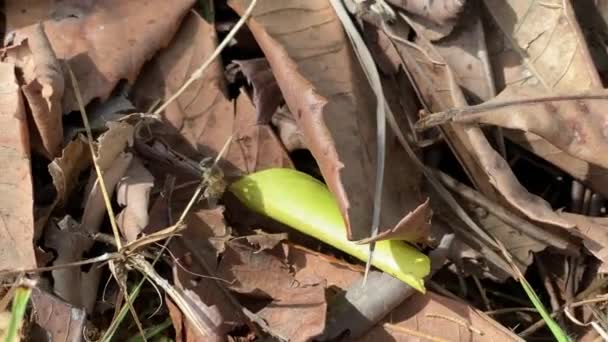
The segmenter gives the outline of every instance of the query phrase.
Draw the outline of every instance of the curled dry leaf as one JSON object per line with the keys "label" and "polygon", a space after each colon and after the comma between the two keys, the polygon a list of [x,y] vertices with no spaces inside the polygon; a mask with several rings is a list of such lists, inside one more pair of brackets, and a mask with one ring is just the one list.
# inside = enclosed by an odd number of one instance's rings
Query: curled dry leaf
{"label": "curled dry leaf", "polygon": [[[83,331],[86,321],[86,312],[82,309],[69,304],[54,296],[38,288],[33,288],[31,299],[32,303],[35,323],[43,329],[45,334],[44,338],[48,338],[52,341],[77,342],[82,341]],[[37,337],[42,339],[42,336]]]}
{"label": "curled dry leaf", "polygon": [[423,243],[428,240],[430,233],[430,223],[432,214],[432,210],[430,206],[430,201],[428,198],[424,203],[419,206],[413,211],[409,213],[393,228],[382,232],[374,237],[361,240],[357,243],[370,243],[375,241],[390,240],[401,240],[418,243]]}
{"label": "curled dry leaf", "polygon": [[[375,176],[376,136],[375,99],[339,21],[328,0],[301,1],[303,0],[277,2],[267,1],[258,3],[248,24],[256,40],[265,54],[289,108],[304,135],[306,144],[318,163],[326,183],[336,198],[346,225],[349,239],[360,239],[369,236],[373,206],[373,180]],[[393,227],[408,210],[413,210],[422,200],[417,188],[420,177],[403,150],[396,144],[387,144],[387,160],[399,160],[399,163],[386,163],[385,185],[383,190],[381,227]],[[230,6],[238,13],[242,14],[249,4],[247,0],[229,1]],[[392,135],[388,134],[387,141],[392,141]],[[309,37],[321,37],[316,40]]]}
{"label": "curled dry leaf", "polygon": [[4,60],[14,63],[19,69],[23,78],[22,91],[30,108],[33,120],[38,132],[41,144],[40,151],[50,158],[58,156],[61,150],[63,139],[62,112],[61,102],[65,84],[61,66],[58,61],[41,24],[36,24],[23,31],[27,38],[15,46],[8,48],[4,51]]}
{"label": "curled dry leaf", "polygon": [[[302,341],[309,340],[323,331],[325,325],[326,307],[324,284],[316,284],[298,285],[289,271],[289,267],[273,256],[265,252],[257,253],[250,247],[230,242],[218,268],[223,278],[235,281],[232,285],[228,285],[231,290],[254,298],[262,298],[271,299],[272,302],[256,313],[265,320],[272,331],[281,336],[294,341]],[[297,320],[298,324],[292,324]]]}
{"label": "curled dry leaf", "polygon": [[0,191],[2,195],[0,201],[0,214],[2,218],[0,225],[0,270],[9,270],[28,269],[36,267],[36,261],[33,246],[34,225],[32,180],[30,162],[30,149],[28,128],[25,110],[15,75],[15,66],[10,63],[0,62],[0,100],[2,104],[0,108],[0,128],[2,132],[0,142]]}
{"label": "curled dry leaf", "polygon": [[482,312],[465,303],[444,297],[428,291],[426,295],[418,294],[409,299],[387,316],[383,322],[379,324],[358,341],[378,341],[390,339],[397,341],[427,340],[438,341],[523,341],[522,339]]}
{"label": "curled dry leaf", "polygon": [[[195,82],[175,101],[168,105],[163,114],[172,127],[199,153],[198,158],[215,157],[227,141],[232,137],[232,142],[220,165],[228,179],[239,175],[268,167],[269,163],[277,166],[290,167],[291,163],[285,151],[269,126],[257,123],[256,109],[246,94],[241,93],[235,102],[230,100],[226,94],[224,75],[220,61],[216,60],[209,66],[201,79]],[[193,11],[185,19],[183,24],[170,45],[158,55],[142,75],[134,88],[135,101],[138,107],[146,108],[157,99],[172,95],[199,66],[194,60],[203,62],[211,55],[216,46],[216,32],[214,26],[208,23]],[[172,144],[172,148],[180,149],[176,144]]]}
{"label": "curled dry leaf", "polygon": [[138,158],[134,158],[131,162],[125,174],[119,182],[117,186],[117,203],[125,207],[117,216],[117,223],[127,241],[134,241],[148,224],[149,220],[149,216],[148,212],[150,192],[154,184],[154,178]]}
{"label": "curled dry leaf", "polygon": [[57,192],[57,205],[62,206],[66,201],[77,183],[80,173],[90,166],[91,160],[90,152],[88,145],[82,137],[78,137],[66,145],[62,152],[60,157],[55,158],[48,166],[49,173],[52,177],[55,188]]}
{"label": "curled dry leaf", "polygon": [[[106,99],[118,82],[122,79],[134,82],[143,64],[161,48],[166,46],[178,28],[181,20],[193,4],[195,0],[182,0],[170,2],[156,0],[152,1],[139,0],[126,2],[114,0],[105,0],[76,5],[58,2],[48,10],[54,12],[69,11],[57,20],[49,19],[45,17],[35,19],[44,21],[45,29],[52,47],[58,57],[67,61],[75,73],[85,104],[95,98]],[[64,113],[79,109],[71,87],[67,87],[63,102]],[[15,40],[19,41],[29,36],[29,29],[18,29]]]}

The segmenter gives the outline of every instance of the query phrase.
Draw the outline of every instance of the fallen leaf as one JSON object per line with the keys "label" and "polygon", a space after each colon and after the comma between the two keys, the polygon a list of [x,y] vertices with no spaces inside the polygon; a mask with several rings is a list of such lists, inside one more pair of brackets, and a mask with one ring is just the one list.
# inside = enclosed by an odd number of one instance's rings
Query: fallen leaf
{"label": "fallen leaf", "polygon": [[17,83],[14,64],[0,62],[0,86],[2,90],[0,97],[2,104],[0,111],[0,126],[2,130],[0,142],[1,159],[0,170],[0,191],[3,195],[0,201],[0,214],[2,218],[0,237],[0,270],[11,270],[28,269],[36,267],[36,262],[33,244],[34,227],[32,178],[30,163],[30,148],[27,122],[24,105]]}
{"label": "fallen leaf", "polygon": [[86,322],[86,312],[82,309],[69,304],[54,296],[38,288],[33,288],[31,298],[33,309],[34,322],[44,329],[45,337],[53,341],[76,342],[82,341],[83,333]]}
{"label": "fallen leaf", "polygon": [[[247,95],[241,92],[235,103],[227,97],[224,75],[221,63],[217,59],[209,66],[201,79],[195,82],[175,101],[167,106],[163,114],[166,119],[199,155],[199,158],[216,156],[227,141],[232,137],[232,143],[219,164],[227,178],[233,178],[242,174],[269,167],[268,164],[291,167],[291,162],[280,143],[269,126],[257,123],[256,109]],[[217,39],[214,26],[208,23],[195,13],[190,12],[170,45],[157,56],[139,79],[134,88],[135,103],[140,107],[145,108],[159,98],[166,98],[176,92],[199,65],[190,61],[195,60],[202,62],[208,58],[215,48]],[[172,148],[182,151],[177,144],[171,144]]]}
{"label": "fallen leaf", "polygon": [[304,284],[309,283],[316,284],[321,283],[325,283],[328,288],[334,286],[345,291],[351,284],[362,276],[363,272],[363,268],[357,265],[353,265],[330,256],[296,245],[290,244],[288,257],[289,263],[295,271],[294,278],[299,282]]}
{"label": "fallen leaf", "polygon": [[[84,253],[94,242],[79,230],[79,224],[71,216],[66,216],[58,222],[51,222],[45,230],[44,242],[46,247],[55,250],[56,257],[52,265],[61,265],[81,260]],[[83,307],[85,300],[83,297],[81,280],[83,275],[80,267],[73,267],[69,268],[61,268],[52,271],[54,293],[71,305],[78,307]]]}
{"label": "fallen leaf", "polygon": [[450,34],[458,23],[458,17],[465,17],[460,13],[463,12],[465,1],[457,0],[418,0],[414,1],[400,0],[386,0],[390,3],[397,7],[405,10],[412,25],[418,32],[424,32],[425,37],[433,41],[438,41],[444,38]]}
{"label": "fallen leaf", "polygon": [[[512,0],[486,0],[486,5],[496,24],[488,30],[489,51],[495,72],[498,90],[506,87],[524,89],[534,87],[548,95],[552,92],[561,93],[580,92],[603,87],[592,60],[569,1],[554,0],[528,5]],[[505,131],[505,136],[551,163],[591,187],[595,191],[608,196],[608,171],[582,160],[570,156],[535,134],[516,131]],[[511,16],[501,15],[512,12]]]}
{"label": "fallen leaf", "polygon": [[117,185],[117,203],[125,207],[118,215],[116,219],[119,227],[123,235],[129,242],[134,241],[148,224],[149,220],[148,210],[150,193],[154,184],[154,178],[138,158],[134,157],[125,173]]}
{"label": "fallen leaf", "polygon": [[561,215],[571,222],[572,222],[577,226],[572,231],[573,234],[582,238],[585,247],[596,257],[602,262],[599,272],[604,273],[608,273],[608,218],[602,217],[592,217],[562,212]]}
{"label": "fallen leaf", "polygon": [[292,114],[286,106],[282,106],[277,109],[271,119],[272,124],[277,128],[279,137],[284,146],[287,151],[292,152],[299,149],[306,149],[306,145],[304,141],[304,137]]}
{"label": "fallen leaf", "polygon": [[203,312],[204,313],[195,312],[209,325],[210,331],[214,334],[210,336],[201,336],[196,329],[195,330],[186,318],[185,320],[181,311],[172,300],[166,298],[167,307],[176,333],[176,342],[183,341],[190,342],[203,341],[223,341],[225,337],[220,331],[220,327],[223,319],[215,306],[210,307],[201,301],[195,293],[189,290],[182,291],[186,300],[190,300],[194,303],[192,307]]}
{"label": "fallen leaf", "polygon": [[[604,116],[603,109],[608,102],[608,93],[602,89],[580,94],[581,97],[588,96],[593,97],[589,99],[580,98],[571,100],[569,95],[555,95],[547,97],[533,89],[518,89],[519,94],[508,90],[493,99],[485,103],[472,115],[457,116],[453,119],[459,122],[488,124],[530,132],[542,137],[555,146],[574,157],[581,159],[604,168],[608,168],[608,159],[596,151],[607,149],[608,145],[606,141],[608,130],[608,122]],[[512,104],[503,106],[498,104],[506,102]],[[484,110],[485,105],[492,109]]]}
{"label": "fallen leaf", "polygon": [[447,24],[447,22],[454,21],[462,10],[466,1],[460,0],[418,0],[414,1],[402,0],[387,0],[387,2],[393,4],[393,5],[406,11],[426,18],[431,20],[438,24],[443,25]]}
{"label": "fallen leaf", "polygon": [[[494,189],[503,196],[506,201],[533,220],[571,229],[572,225],[554,212],[548,203],[540,197],[530,193],[520,184],[507,163],[491,146],[481,129],[475,125],[442,125],[442,130],[456,155],[468,172],[469,178],[485,196],[491,199],[500,199]],[[423,36],[418,36],[416,42],[418,48],[410,44],[400,43],[398,46],[407,68],[420,89],[422,100],[431,108],[442,108],[465,107],[467,104],[457,84],[456,78],[437,50]]]}
{"label": "fallen leaf", "polygon": [[[228,286],[233,291],[254,298],[263,298],[273,300],[256,313],[268,323],[272,331],[290,340],[297,341],[304,341],[320,334],[323,330],[325,325],[326,307],[324,284],[317,284],[299,285],[289,272],[289,267],[273,256],[265,252],[257,253],[250,247],[230,242],[218,268],[224,279],[235,279],[234,283]],[[292,324],[295,320],[299,324]]]}
{"label": "fallen leaf", "polygon": [[254,253],[258,253],[262,251],[272,249],[276,246],[282,241],[287,240],[288,236],[287,233],[282,233],[268,234],[263,231],[258,229],[259,230],[253,230],[257,233],[254,235],[245,236],[246,242],[259,247]]}
{"label": "fallen leaf", "polygon": [[358,341],[380,341],[389,339],[395,341],[429,340],[436,341],[523,341],[523,340],[482,312],[465,303],[444,297],[428,291],[427,295],[417,294],[409,299],[388,315],[382,323],[377,326]]}
{"label": "fallen leaf", "polygon": [[428,198],[424,203],[419,206],[413,211],[409,213],[393,228],[382,232],[374,237],[372,237],[358,241],[358,243],[365,244],[376,241],[389,240],[402,240],[410,242],[419,243],[427,242],[430,234],[430,223],[432,214],[432,210],[429,204],[430,202]]}
{"label": "fallen leaf", "polygon": [[53,179],[53,183],[57,192],[57,205],[62,206],[69,197],[77,182],[80,173],[90,166],[91,162],[91,156],[88,146],[83,137],[79,137],[67,144],[63,150],[60,157],[55,158],[49,165],[48,169]]}
{"label": "fallen leaf", "polygon": [[[306,144],[319,165],[325,181],[339,203],[339,207],[347,227],[348,239],[357,240],[369,236],[373,206],[373,180],[375,176],[376,137],[375,99],[339,21],[328,0],[303,1],[295,0],[286,2],[263,1],[257,4],[248,23],[249,27],[269,62],[287,104],[303,133]],[[387,160],[399,160],[399,163],[387,163],[382,203],[381,227],[392,227],[402,218],[404,213],[415,208],[422,199],[417,184],[420,176],[399,145],[387,143]],[[229,5],[238,13],[242,14],[250,2],[245,1],[230,1]],[[387,141],[393,141],[392,133],[387,133]],[[323,37],[314,40],[309,37]]]}
{"label": "fallen leaf", "polygon": [[233,61],[237,66],[253,87],[253,102],[256,108],[257,123],[268,123],[271,117],[279,106],[283,101],[282,95],[268,62],[265,58],[257,58],[248,60],[237,60]]}
{"label": "fallen leaf", "polygon": [[54,159],[48,166],[48,171],[52,178],[53,184],[56,194],[54,201],[47,206],[35,208],[35,241],[39,238],[51,214],[56,207],[62,207],[66,203],[69,196],[78,183],[80,174],[91,165],[91,160],[90,152],[88,146],[83,137],[78,137],[67,144],[64,148],[60,156]]}
{"label": "fallen leaf", "polygon": [[[58,20],[46,16],[34,20],[44,20],[45,30],[54,51],[58,58],[66,60],[76,75],[85,104],[95,98],[106,99],[119,81],[125,79],[131,83],[135,81],[143,64],[161,48],[166,46],[178,28],[181,20],[193,4],[195,0],[182,0],[177,2],[151,1],[144,0],[124,2],[113,0],[106,0],[77,5],[60,3],[51,8]],[[63,112],[79,110],[72,87],[67,87],[63,99]],[[15,30],[15,41],[21,41],[29,36],[28,28]],[[56,15],[62,11],[68,12],[63,15]]]}
{"label": "fallen leaf", "polygon": [[62,110],[61,102],[64,91],[65,82],[62,69],[52,48],[41,24],[37,24],[25,30],[28,39],[21,41],[18,45],[5,49],[3,60],[14,63],[20,71],[24,82],[21,88],[31,112],[32,117],[42,145],[40,149],[48,158],[56,157],[60,153],[63,141]]}

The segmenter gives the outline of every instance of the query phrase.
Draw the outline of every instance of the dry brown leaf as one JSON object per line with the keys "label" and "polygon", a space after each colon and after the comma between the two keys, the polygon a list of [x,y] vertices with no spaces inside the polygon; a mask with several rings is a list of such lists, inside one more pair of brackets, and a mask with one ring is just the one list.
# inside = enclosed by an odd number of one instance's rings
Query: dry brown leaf
{"label": "dry brown leaf", "polygon": [[28,128],[25,110],[17,82],[14,64],[0,62],[0,98],[2,105],[0,109],[0,127],[1,131],[0,148],[0,193],[2,194],[0,202],[0,214],[2,218],[0,225],[0,270],[11,270],[28,269],[36,267],[36,261],[33,246],[34,225],[32,180],[30,162],[30,149]]}
{"label": "dry brown leaf", "polygon": [[[553,211],[548,203],[543,199],[530,193],[518,182],[508,164],[491,146],[480,128],[474,125],[464,125],[456,123],[442,126],[443,131],[454,152],[468,172],[470,179],[485,196],[491,199],[498,199],[494,187],[508,202],[530,218],[540,222],[552,224],[562,227],[571,228],[572,224],[566,221]],[[456,78],[437,50],[424,37],[420,36],[416,40],[417,48],[413,43],[405,44],[397,40],[395,41],[406,66],[420,90],[420,94],[424,103],[433,111],[439,108],[447,109],[466,106],[466,101],[456,82]]]}
{"label": "dry brown leaf", "polygon": [[234,62],[251,84],[253,88],[253,102],[256,108],[257,116],[257,123],[269,123],[271,117],[279,106],[283,101],[282,95],[268,62],[265,58],[258,58],[247,60],[236,60]]}
{"label": "dry brown leaf", "polygon": [[[256,110],[246,94],[241,93],[234,104],[226,95],[224,75],[220,61],[216,60],[209,66],[203,77],[186,90],[179,98],[168,106],[163,115],[175,130],[199,153],[199,157],[215,157],[231,136],[233,141],[220,164],[226,176],[231,177],[265,168],[270,164],[287,167],[291,166],[288,156],[269,126],[258,124]],[[216,45],[216,34],[214,26],[206,22],[197,13],[189,13],[169,47],[160,53],[142,75],[133,89],[135,100],[139,108],[146,108],[157,99],[171,95],[177,90],[199,65],[192,60],[203,61],[210,56]],[[172,147],[181,151],[175,143]]]}
{"label": "dry brown leaf", "polygon": [[[31,20],[44,20],[45,29],[52,47],[58,57],[67,61],[75,73],[85,104],[95,98],[106,99],[119,81],[123,79],[134,82],[143,64],[161,48],[166,46],[178,28],[182,17],[189,11],[195,0],[183,0],[170,2],[141,0],[133,1],[106,0],[87,3],[69,4],[59,3],[50,8],[60,20],[54,20],[46,16]],[[64,113],[79,109],[71,87],[67,87],[63,101]],[[14,40],[20,41],[30,36],[27,29],[18,29]],[[68,11],[61,16],[56,13],[62,11]],[[34,11],[31,15],[41,14]]]}
{"label": "dry brown leaf", "polygon": [[565,218],[576,225],[576,227],[572,232],[576,235],[582,238],[585,246],[590,252],[602,262],[602,264],[599,269],[599,272],[608,273],[608,218],[602,217],[592,217],[568,213],[561,213]]}
{"label": "dry brown leaf", "polygon": [[[317,0],[311,1],[294,0],[277,2],[263,0],[257,4],[252,17],[248,22],[249,27],[268,60],[288,106],[302,130],[308,148],[316,159],[325,180],[337,200],[348,231],[348,238],[357,240],[369,236],[373,206],[373,180],[375,176],[376,136],[375,99],[339,21],[328,0]],[[381,226],[392,227],[403,217],[404,213],[413,210],[421,201],[418,186],[420,177],[405,153],[398,144],[387,143],[387,161],[398,161],[386,163],[385,184],[383,191]],[[249,4],[249,0],[229,1],[230,6],[241,15]],[[387,134],[387,142],[393,141],[393,135]]]}
{"label": "dry brown leaf", "polygon": [[[583,96],[589,95],[597,98],[591,99],[568,99],[569,94],[560,95],[556,94],[550,97],[544,97],[545,92],[540,92],[534,89],[523,89],[508,89],[495,98],[482,105],[492,109],[476,111],[474,115],[466,115],[456,119],[456,121],[471,123],[483,123],[530,132],[540,136],[563,151],[573,156],[604,168],[608,168],[608,158],[598,151],[608,150],[608,121],[604,113],[604,109],[608,103],[608,93],[603,89],[579,94]],[[495,105],[501,102],[513,102],[512,105],[501,107]]]}
{"label": "dry brown leaf", "polygon": [[[45,246],[54,250],[57,256],[52,265],[61,265],[81,260],[83,254],[93,244],[92,240],[83,235],[77,222],[69,216],[65,216],[62,220],[56,223],[51,222],[45,230]],[[82,289],[82,273],[80,267],[67,268],[57,269],[52,271],[53,281],[53,289],[54,293],[70,304],[79,307],[83,307],[86,300],[90,302],[91,298],[84,299]],[[94,301],[96,296],[91,299]]]}
{"label": "dry brown leaf", "polygon": [[244,236],[247,242],[259,248],[254,253],[258,253],[262,251],[272,249],[277,246],[280,242],[288,239],[287,233],[276,233],[272,234],[266,233],[259,229],[255,230],[256,235]]}
{"label": "dry brown leaf", "polygon": [[287,151],[291,152],[300,149],[306,149],[306,146],[302,132],[294,118],[286,106],[283,106],[278,108],[272,117],[271,122],[276,127],[280,139]]}
{"label": "dry brown leaf", "polygon": [[38,240],[51,214],[56,207],[62,207],[66,202],[70,194],[78,183],[80,174],[90,166],[91,162],[91,157],[89,148],[83,137],[78,137],[66,145],[62,152],[60,157],[55,158],[48,166],[48,171],[51,176],[56,193],[54,200],[47,206],[35,208],[35,240]]}
{"label": "dry brown leaf", "polygon": [[62,152],[60,157],[55,158],[48,166],[49,173],[52,177],[55,188],[57,192],[57,205],[62,206],[66,201],[77,183],[80,173],[90,166],[91,160],[90,151],[87,144],[82,137],[78,137],[66,145]]}
{"label": "dry brown leaf", "polygon": [[265,252],[257,253],[250,247],[231,242],[223,256],[218,269],[225,279],[236,280],[229,288],[239,293],[256,298],[272,299],[271,303],[256,313],[266,321],[273,332],[290,340],[297,341],[305,341],[322,333],[325,325],[326,307],[324,284],[298,284],[290,273],[288,266],[284,264],[277,258]]}
{"label": "dry brown leaf", "polygon": [[[589,54],[586,44],[572,10],[570,1],[554,0],[529,5],[513,0],[486,0],[485,2],[497,25],[488,31],[490,53],[498,89],[507,87],[516,88],[529,88],[533,87],[550,92],[565,93],[586,91],[590,89],[602,88],[602,84]],[[604,195],[608,195],[608,171],[577,158],[571,157],[535,134],[517,132],[504,132],[508,138],[543,158]],[[512,13],[507,17],[504,13]]]}
{"label": "dry brown leaf", "polygon": [[431,200],[427,199],[424,203],[419,206],[413,211],[409,213],[393,228],[382,232],[374,237],[358,241],[358,243],[367,244],[375,241],[390,240],[402,240],[410,242],[423,243],[428,241],[430,234],[430,223],[432,214],[432,210],[429,204]]}
{"label": "dry brown leaf", "polygon": [[466,1],[460,0],[413,0],[415,1],[407,0],[387,0],[387,2],[410,13],[418,15],[433,21],[440,25],[444,25],[454,21],[462,10]]}
{"label": "dry brown leaf", "polygon": [[19,69],[24,83],[21,88],[28,104],[41,144],[38,149],[49,158],[57,157],[61,150],[63,139],[62,112],[61,102],[65,84],[62,69],[52,48],[41,24],[36,24],[23,31],[27,38],[15,46],[5,49],[3,60],[13,62]]}
{"label": "dry brown leaf", "polygon": [[86,321],[86,312],[80,308],[73,306],[50,294],[38,288],[32,290],[31,302],[32,301],[34,320],[37,325],[44,329],[45,336],[32,337],[32,340],[41,339],[53,341],[74,342],[81,342]]}
{"label": "dry brown leaf", "polygon": [[149,220],[148,210],[150,193],[154,184],[154,178],[138,158],[134,158],[131,162],[125,174],[119,182],[117,186],[117,203],[125,207],[118,215],[116,219],[118,225],[127,241],[134,241],[148,224]]}
{"label": "dry brown leaf", "polygon": [[482,312],[464,303],[429,292],[425,295],[417,294],[409,299],[387,316],[384,321],[357,341],[383,341],[387,340],[398,341],[467,341],[471,342],[492,341],[523,341],[523,340],[503,326]]}
{"label": "dry brown leaf", "polygon": [[463,20],[459,29],[440,41],[434,42],[433,45],[449,66],[457,77],[457,81],[470,103],[479,103],[490,99],[496,95],[494,81],[490,63],[488,59],[483,25],[480,16],[480,8],[467,10],[466,14],[467,20]]}
{"label": "dry brown leaf", "polygon": [[328,288],[335,286],[343,290],[348,289],[352,283],[361,277],[363,273],[363,268],[321,253],[313,251],[297,245],[290,245],[289,248],[288,260],[295,272],[294,277],[297,281],[303,284],[308,283],[316,284],[321,283],[325,283]]}

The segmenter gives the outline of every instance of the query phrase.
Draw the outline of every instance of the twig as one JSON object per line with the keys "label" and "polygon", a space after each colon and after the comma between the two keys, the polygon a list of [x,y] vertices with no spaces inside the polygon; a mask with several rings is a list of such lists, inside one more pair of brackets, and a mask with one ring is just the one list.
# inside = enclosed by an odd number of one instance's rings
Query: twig
{"label": "twig", "polygon": [[257,3],[257,0],[252,0],[248,8],[228,34],[216,48],[208,59],[196,70],[192,74],[188,80],[164,103],[154,111],[153,115],[158,118],[163,110],[167,108],[167,106],[175,100],[194,82],[202,77],[205,71],[231,41],[236,34],[245,23],[252,13],[254,8]]}
{"label": "twig", "polygon": [[486,292],[481,283],[478,277],[474,275],[472,275],[472,277],[477,288],[479,292],[485,307],[486,307],[486,310],[491,311],[492,309],[490,302],[486,294]]}
{"label": "twig", "polygon": [[416,130],[423,130],[450,122],[474,122],[478,116],[490,113],[494,110],[506,107],[533,104],[537,104],[545,102],[558,102],[578,100],[604,100],[608,99],[608,94],[586,94],[565,95],[546,96],[503,101],[488,102],[477,105],[461,108],[454,108],[439,112],[427,115],[416,123]]}
{"label": "twig", "polygon": [[506,308],[494,310],[487,311],[483,312],[488,315],[498,315],[512,313],[523,312],[527,312],[538,313],[538,310],[534,308],[530,307],[516,307],[512,308]]}
{"label": "twig", "polygon": [[105,183],[102,172],[98,163],[98,157],[94,148],[94,142],[91,128],[90,126],[85,108],[84,102],[81,95],[78,83],[69,63],[65,63],[67,69],[70,75],[70,77],[75,96],[77,100],[85,128],[89,147],[97,177],[107,211],[118,250],[121,250],[122,244],[118,227],[115,220],[115,215],[112,207],[111,202]]}
{"label": "twig", "polygon": [[492,214],[513,228],[518,230],[532,238],[544,244],[556,247],[561,250],[567,251],[572,255],[578,254],[577,247],[565,238],[557,234],[552,234],[533,224],[513,214],[503,207],[487,198],[482,194],[464,184],[459,182],[441,171],[435,170],[434,174],[445,186],[467,200],[488,210]]}
{"label": "twig", "polygon": [[548,293],[550,298],[550,303],[553,311],[560,309],[560,304],[553,283],[553,281],[548,273],[543,261],[538,255],[535,255],[536,264],[539,274]]}

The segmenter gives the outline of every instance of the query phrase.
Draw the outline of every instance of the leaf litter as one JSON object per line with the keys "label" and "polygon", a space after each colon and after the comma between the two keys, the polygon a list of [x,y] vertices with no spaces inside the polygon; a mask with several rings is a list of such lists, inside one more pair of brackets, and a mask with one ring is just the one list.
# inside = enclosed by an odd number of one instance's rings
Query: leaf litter
{"label": "leaf litter", "polygon": [[[591,35],[579,27],[579,15],[568,1],[529,2],[517,0],[453,1],[344,1],[345,14],[330,0],[272,2],[268,1],[134,1],[127,3],[108,0],[93,3],[67,2],[6,5],[7,27],[0,65],[5,88],[2,144],[3,228],[0,243],[0,275],[9,287],[21,274],[36,280],[28,312],[36,324],[16,327],[22,338],[44,335],[71,341],[105,338],[125,340],[144,332],[183,341],[272,339],[296,341],[357,338],[363,340],[519,340],[529,338],[606,335],[605,308],[603,275],[608,261],[604,199],[606,166],[603,73],[590,54]],[[419,294],[395,278],[373,270],[366,285],[363,265],[335,248],[246,209],[224,189],[242,176],[270,168],[294,168],[307,171],[325,183],[335,198],[345,227],[343,238],[365,244],[383,240],[404,240],[432,257],[426,294]],[[386,155],[382,192],[377,192],[379,162]],[[90,113],[89,123],[79,119],[79,94]],[[376,135],[383,125],[382,111],[389,125],[383,145]],[[370,236],[374,213],[380,214],[378,235]],[[2,303],[11,301],[13,292],[2,292]],[[79,134],[94,128],[92,141]],[[373,61],[361,62],[369,49]],[[69,81],[73,69],[78,88]],[[361,33],[365,42],[352,38]]]}

